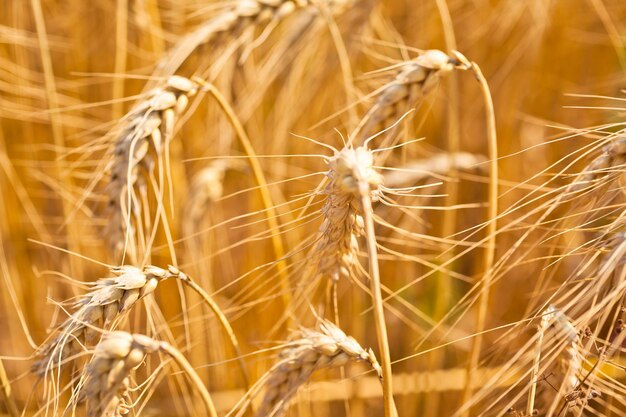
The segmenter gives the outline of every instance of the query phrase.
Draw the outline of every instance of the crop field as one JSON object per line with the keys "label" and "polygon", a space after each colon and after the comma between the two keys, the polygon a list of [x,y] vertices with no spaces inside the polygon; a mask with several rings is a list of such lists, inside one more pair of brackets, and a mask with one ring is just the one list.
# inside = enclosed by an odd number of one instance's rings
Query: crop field
{"label": "crop field", "polygon": [[532,417],[626,416],[626,0],[3,0],[0,4],[0,417],[200,416],[219,417]]}

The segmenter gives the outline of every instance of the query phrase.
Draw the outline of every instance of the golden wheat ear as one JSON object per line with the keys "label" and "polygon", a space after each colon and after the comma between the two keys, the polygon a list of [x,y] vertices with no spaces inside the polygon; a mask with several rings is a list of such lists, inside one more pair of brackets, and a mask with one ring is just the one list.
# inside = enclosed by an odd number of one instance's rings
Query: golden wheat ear
{"label": "golden wheat ear", "polygon": [[237,338],[226,317],[211,296],[198,284],[185,274],[173,266],[165,269],[150,265],[141,269],[133,266],[112,267],[111,271],[116,277],[100,279],[93,285],[94,289],[80,298],[74,305],[76,311],[56,330],[55,335],[40,347],[37,354],[40,358],[32,367],[32,372],[41,376],[62,365],[65,360],[77,354],[87,346],[93,345],[98,339],[100,332],[99,328],[110,329],[114,327],[115,321],[132,308],[139,300],[155,291],[159,283],[168,278],[178,279],[198,294],[216,316],[220,324],[229,338],[241,369],[245,383],[248,384],[248,375]]}
{"label": "golden wheat ear", "polygon": [[286,348],[280,352],[278,361],[266,375],[264,380],[265,394],[261,405],[257,413],[257,417],[278,417],[284,415],[289,404],[296,394],[299,388],[309,380],[313,373],[319,370],[342,366],[350,362],[367,362],[380,378],[382,371],[371,349],[366,350],[354,339],[343,332],[339,327],[328,321],[321,321],[318,330],[308,329],[301,329],[294,334],[295,338],[288,343]]}
{"label": "golden wheat ear", "polygon": [[73,305],[75,311],[56,330],[53,336],[39,348],[37,353],[40,358],[31,368],[34,373],[41,376],[60,366],[67,359],[82,351],[84,347],[92,345],[99,339],[100,333],[99,328],[110,328],[118,318],[131,309],[139,300],[153,292],[161,281],[174,276],[171,272],[155,267],[148,266],[143,269],[131,266],[123,266],[110,269],[114,277],[100,279],[92,285],[93,289],[79,298]]}
{"label": "golden wheat ear", "polygon": [[[466,70],[470,68],[466,60],[461,60],[456,56],[451,56],[439,50],[427,50],[411,61],[406,61],[397,66],[393,80],[378,90],[374,104],[369,109],[351,136],[357,138],[356,145],[362,145],[379,131],[392,125],[436,87],[441,76],[455,69]],[[392,136],[395,128],[385,132],[385,136]]]}
{"label": "golden wheat ear", "polygon": [[[188,105],[191,98],[198,92],[200,85],[195,81],[179,76],[171,76],[159,86],[150,91],[121,119],[112,160],[109,165],[110,173],[109,183],[106,188],[108,195],[108,220],[104,231],[115,260],[126,254],[134,262],[145,247],[145,242],[140,237],[149,232],[142,229],[149,220],[144,218],[146,208],[142,205],[146,200],[151,182],[150,178],[155,169],[155,157],[159,169],[167,170],[169,145],[174,136],[175,126],[181,115]],[[164,184],[158,184],[159,190],[154,191],[158,193],[164,191]],[[161,171],[161,175],[170,174]]]}
{"label": "golden wheat ear", "polygon": [[165,342],[154,340],[144,335],[115,331],[106,334],[97,346],[92,359],[84,371],[84,384],[78,395],[78,402],[87,401],[87,417],[116,417],[127,414],[131,411],[132,405],[129,389],[131,372],[140,365],[148,354],[159,351],[171,357],[184,371],[191,380],[200,394],[208,413],[212,417],[217,417],[214,404],[209,394],[198,376],[181,353]]}

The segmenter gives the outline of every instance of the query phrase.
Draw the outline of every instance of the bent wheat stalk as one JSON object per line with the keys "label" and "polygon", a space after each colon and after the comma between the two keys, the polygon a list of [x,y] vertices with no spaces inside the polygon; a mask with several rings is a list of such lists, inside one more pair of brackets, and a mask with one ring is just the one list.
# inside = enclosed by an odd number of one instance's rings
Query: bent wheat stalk
{"label": "bent wheat stalk", "polygon": [[86,400],[88,417],[116,417],[129,413],[132,403],[127,401],[129,393],[129,378],[132,370],[136,368],[143,362],[146,355],[154,352],[161,351],[169,356],[181,367],[197,388],[208,413],[212,417],[217,417],[216,409],[210,396],[199,377],[181,353],[167,343],[154,340],[144,335],[115,331],[105,335],[95,349],[94,356],[85,370],[84,377],[84,385],[79,395],[79,401]]}
{"label": "bent wheat stalk", "polygon": [[296,333],[297,338],[288,343],[286,348],[280,353],[278,362],[261,378],[266,389],[261,406],[257,413],[258,417],[272,416],[278,417],[284,414],[290,401],[295,395],[300,387],[309,380],[312,374],[319,370],[334,367],[341,367],[352,361],[366,361],[382,378],[382,371],[371,349],[366,350],[360,346],[358,342],[351,337],[346,335],[340,328],[328,321],[322,321],[319,326],[319,330],[303,329]]}

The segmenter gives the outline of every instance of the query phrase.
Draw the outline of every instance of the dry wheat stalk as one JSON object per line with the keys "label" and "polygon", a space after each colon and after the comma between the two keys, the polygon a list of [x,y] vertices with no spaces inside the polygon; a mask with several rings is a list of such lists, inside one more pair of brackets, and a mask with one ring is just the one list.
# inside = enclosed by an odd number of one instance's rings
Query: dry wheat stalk
{"label": "dry wheat stalk", "polygon": [[126,250],[132,258],[136,259],[134,228],[141,228],[142,209],[141,200],[145,199],[148,183],[145,174],[153,171],[154,167],[153,158],[148,154],[151,148],[159,159],[165,157],[174,133],[175,123],[189,103],[189,99],[197,93],[200,87],[197,82],[178,76],[172,76],[167,79],[163,85],[152,90],[123,117],[120,133],[116,141],[113,159],[109,167],[111,173],[110,182],[107,187],[109,202],[110,217],[105,232],[116,257]]}
{"label": "dry wheat stalk", "polygon": [[154,340],[144,335],[115,331],[106,334],[96,347],[92,360],[84,371],[84,384],[78,396],[79,401],[85,400],[87,404],[87,417],[119,417],[129,413],[132,403],[129,399],[129,387],[131,371],[140,365],[147,354],[160,351],[170,356],[182,368],[198,389],[204,403],[210,416],[217,417],[215,407],[209,395],[199,377],[181,353],[166,342]]}
{"label": "dry wheat stalk", "polygon": [[368,362],[381,378],[382,371],[371,349],[366,350],[355,340],[329,321],[320,322],[319,330],[307,329],[301,329],[297,334],[297,339],[289,342],[286,348],[280,353],[279,360],[268,372],[264,378],[265,394],[262,404],[256,415],[260,417],[270,416],[275,417],[283,415],[289,402],[293,398],[300,387],[309,380],[312,374],[318,370],[342,366],[351,361],[363,361]]}
{"label": "dry wheat stalk", "polygon": [[427,50],[414,59],[403,63],[398,66],[393,80],[377,90],[375,102],[368,110],[357,128],[356,133],[352,135],[359,138],[356,143],[361,145],[378,130],[389,126],[398,120],[425,95],[438,85],[439,78],[444,74],[455,69],[465,70],[470,68],[468,61],[458,52],[454,58],[439,50]]}
{"label": "dry wheat stalk", "polygon": [[[157,65],[154,75],[161,76],[166,76],[174,74],[188,57],[199,47],[210,42],[219,43],[224,38],[223,43],[229,43],[241,35],[252,37],[258,28],[265,28],[256,40],[248,44],[248,48],[253,48],[265,39],[281,21],[297,11],[302,9],[315,11],[317,3],[310,0],[238,0],[194,31],[183,37]],[[326,0],[325,5],[332,13],[337,14],[342,12],[353,2],[350,0]],[[244,55],[250,51],[244,51]]]}
{"label": "dry wheat stalk", "polygon": [[116,277],[100,279],[91,285],[93,289],[78,299],[72,306],[75,311],[56,330],[55,335],[42,345],[38,351],[40,358],[33,366],[32,371],[41,376],[61,364],[63,360],[81,351],[81,345],[93,345],[100,335],[98,327],[110,328],[115,320],[128,311],[141,299],[155,290],[160,281],[172,277],[178,277],[179,273],[175,269],[167,270],[152,266],[148,266],[142,269],[131,266],[123,266],[110,269]]}
{"label": "dry wheat stalk", "polygon": [[[374,201],[378,198],[382,177],[373,167],[373,155],[371,151],[364,147],[353,148],[347,147],[336,153],[328,162],[330,169],[327,175],[330,180],[324,191],[327,196],[326,202],[322,209],[324,221],[320,229],[320,238],[314,250],[314,259],[317,266],[317,273],[322,276],[327,276],[336,282],[342,277],[348,277],[357,261],[357,257],[359,248],[358,239],[364,232],[364,225],[361,213],[361,192],[366,192]],[[368,190],[361,190],[365,185]]]}

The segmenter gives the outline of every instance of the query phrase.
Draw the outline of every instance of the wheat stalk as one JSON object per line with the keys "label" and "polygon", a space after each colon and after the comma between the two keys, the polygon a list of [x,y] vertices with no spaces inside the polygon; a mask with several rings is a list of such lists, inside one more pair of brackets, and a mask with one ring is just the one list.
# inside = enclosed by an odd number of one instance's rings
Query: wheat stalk
{"label": "wheat stalk", "polygon": [[146,177],[154,170],[154,162],[149,154],[150,148],[155,153],[161,166],[163,157],[168,162],[168,149],[173,136],[176,122],[189,103],[189,99],[198,92],[200,85],[196,82],[180,76],[171,76],[161,86],[153,89],[123,117],[115,145],[113,160],[109,166],[111,174],[107,188],[109,199],[108,203],[110,215],[105,231],[115,257],[127,252],[132,259],[137,259],[137,249],[135,245],[135,227],[140,231],[142,214],[142,201],[145,200],[149,181]]}
{"label": "wheat stalk", "polygon": [[131,371],[139,366],[143,361],[146,355],[154,352],[161,351],[172,357],[177,364],[182,367],[199,391],[207,411],[211,417],[217,417],[215,407],[209,394],[196,373],[181,353],[167,343],[154,340],[144,335],[115,331],[105,335],[95,349],[93,357],[84,372],[84,385],[79,395],[79,401],[85,400],[87,404],[87,417],[117,417],[129,413],[132,404],[127,401],[129,394],[129,380]]}
{"label": "wheat stalk", "polygon": [[259,417],[269,416],[276,417],[283,415],[289,403],[302,385],[306,383],[316,371],[333,367],[340,367],[352,361],[366,361],[382,378],[382,371],[371,349],[367,350],[361,347],[357,341],[343,332],[340,328],[328,321],[322,321],[319,326],[319,330],[303,329],[296,333],[297,338],[288,343],[286,348],[280,353],[278,362],[261,379],[265,388],[264,398],[257,413]]}

